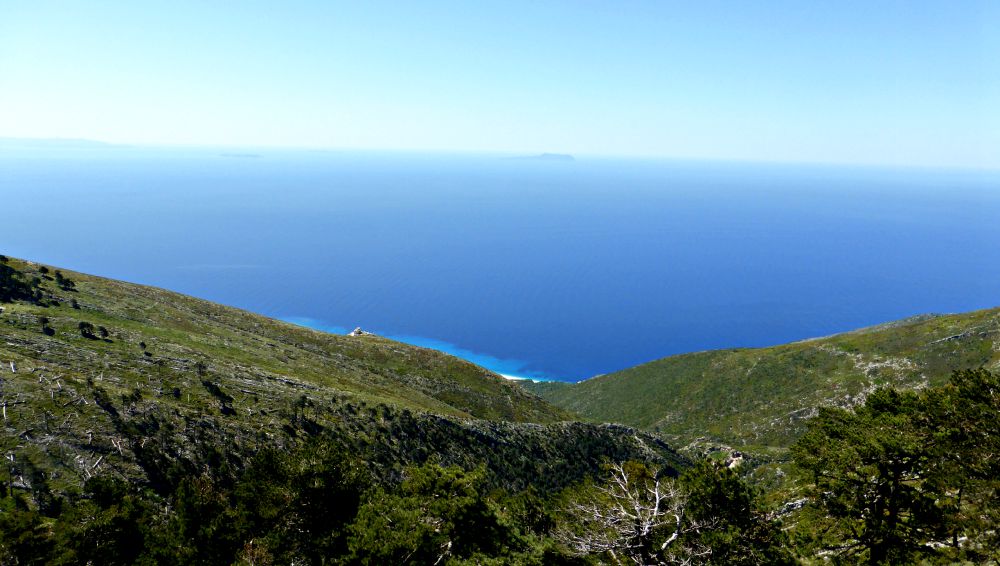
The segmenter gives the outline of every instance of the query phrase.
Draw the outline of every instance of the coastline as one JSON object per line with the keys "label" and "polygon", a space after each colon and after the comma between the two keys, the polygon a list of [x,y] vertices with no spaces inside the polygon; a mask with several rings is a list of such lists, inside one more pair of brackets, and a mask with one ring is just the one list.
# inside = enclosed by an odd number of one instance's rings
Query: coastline
{"label": "coastline", "polygon": [[[489,354],[471,351],[460,346],[438,339],[419,336],[387,333],[377,330],[367,330],[374,334],[393,340],[411,345],[440,351],[480,366],[493,372],[508,380],[517,381],[525,380],[535,382],[566,381],[525,369],[528,364],[522,360],[498,358]],[[278,319],[288,323],[334,334],[348,334],[351,329],[308,317],[294,316],[277,317]]]}

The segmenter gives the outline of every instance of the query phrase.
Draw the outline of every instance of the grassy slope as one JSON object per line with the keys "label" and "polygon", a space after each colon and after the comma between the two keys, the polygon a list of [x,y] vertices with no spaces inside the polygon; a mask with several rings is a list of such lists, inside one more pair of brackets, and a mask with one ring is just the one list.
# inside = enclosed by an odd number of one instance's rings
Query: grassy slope
{"label": "grassy slope", "polygon": [[1000,365],[1000,308],[955,315],[919,317],[829,337],[767,348],[708,351],[669,357],[576,384],[531,384],[526,387],[557,405],[597,422],[618,422],[659,432],[667,439],[686,443],[707,435],[712,440],[745,445],[786,446],[802,429],[803,422],[820,405],[850,406],[861,402],[874,387],[885,385],[912,388],[944,383],[953,369]]}
{"label": "grassy slope", "polygon": [[[7,305],[0,321],[0,361],[18,361],[28,373],[52,376],[60,374],[71,383],[89,377],[105,382],[109,388],[131,389],[137,382],[147,390],[155,374],[158,387],[180,387],[185,395],[206,396],[201,379],[223,381],[247,395],[265,396],[320,387],[362,400],[386,402],[408,408],[455,416],[546,423],[567,418],[566,414],[493,373],[449,355],[372,336],[352,337],[322,333],[167,291],[64,271],[76,284],[76,292],[65,292],[47,280],[44,290],[60,299],[62,306],[48,308],[22,303]],[[112,333],[108,341],[83,338],[76,327],[82,321],[105,327]],[[29,276],[37,275],[36,266],[12,259],[9,264]],[[57,334],[45,337],[37,319],[47,316]],[[69,299],[77,299],[81,309],[69,308]],[[196,370],[199,362],[205,366],[200,377]],[[139,346],[145,341],[150,357]]]}
{"label": "grassy slope", "polygon": [[[14,457],[14,488],[32,491],[32,470],[40,470],[53,492],[73,492],[90,476],[108,474],[165,486],[168,476],[198,474],[223,466],[237,470],[261,445],[289,445],[315,434],[327,434],[372,465],[374,474],[390,474],[401,465],[433,458],[467,466],[486,464],[501,482],[514,486],[559,487],[594,472],[603,457],[652,459],[675,466],[684,461],[660,440],[626,427],[567,423],[570,415],[487,370],[445,354],[380,338],[334,336],[158,289],[64,271],[76,284],[76,291],[61,290],[50,277],[42,283],[44,306],[25,302],[6,303],[0,318],[0,403],[3,407],[0,454]],[[21,272],[23,280],[44,276],[36,264],[10,258],[9,265]],[[111,331],[107,339],[83,337],[77,325],[84,321]],[[47,317],[56,334],[48,336],[42,330],[41,317]]]}

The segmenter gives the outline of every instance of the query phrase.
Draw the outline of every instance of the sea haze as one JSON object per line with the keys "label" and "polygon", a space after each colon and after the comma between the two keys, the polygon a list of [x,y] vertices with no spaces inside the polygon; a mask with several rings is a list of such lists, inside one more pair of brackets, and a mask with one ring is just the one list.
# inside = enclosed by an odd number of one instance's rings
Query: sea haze
{"label": "sea haze", "polygon": [[575,161],[507,159],[502,156],[106,148],[42,148],[0,148],[0,252],[91,273],[159,286],[319,328],[343,331],[356,327],[451,352],[508,375],[575,380],[677,353],[724,347],[763,346],[833,333],[922,313],[963,311],[1000,305],[1000,174],[983,172],[597,159],[578,156]]}

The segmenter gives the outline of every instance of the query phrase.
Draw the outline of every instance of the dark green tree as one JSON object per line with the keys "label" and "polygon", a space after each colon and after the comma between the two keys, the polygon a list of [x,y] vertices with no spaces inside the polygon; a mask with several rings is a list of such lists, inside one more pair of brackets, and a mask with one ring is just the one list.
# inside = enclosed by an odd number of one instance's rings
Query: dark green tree
{"label": "dark green tree", "polygon": [[[361,504],[361,496],[368,484],[361,472],[361,468],[355,459],[324,438],[313,438],[295,452],[295,457],[285,462],[285,490],[290,496],[282,508],[277,505],[272,506],[280,518],[274,531],[277,535],[274,553],[281,562],[301,562],[303,558],[308,563],[319,564],[333,556],[342,556],[348,553],[346,527],[355,517]],[[245,509],[260,513],[260,496],[271,482],[272,474],[268,472],[269,466],[258,466],[252,477],[246,479],[237,491],[237,499]],[[284,501],[274,493],[273,501]]]}
{"label": "dark green tree", "polygon": [[82,321],[78,323],[78,328],[82,336],[89,339],[93,339],[96,338],[94,334],[94,325],[89,322]]}
{"label": "dark green tree", "polygon": [[148,556],[148,549],[156,547],[154,532],[159,524],[159,515],[153,501],[125,482],[116,479],[95,477],[87,481],[84,490],[90,499],[60,517],[56,534],[60,555],[54,562],[70,564],[105,564],[112,565],[155,564]]}
{"label": "dark green tree", "polygon": [[9,504],[14,502],[9,500],[0,509],[0,564],[23,565],[41,565],[50,563],[54,552],[56,543],[50,535],[48,527],[39,513],[33,510],[23,509]]}
{"label": "dark green tree", "polygon": [[64,290],[69,291],[75,290],[76,283],[71,279],[63,275],[61,271],[57,270],[55,272],[55,280],[57,285]]}
{"label": "dark green tree", "polygon": [[794,559],[788,549],[788,541],[777,522],[771,519],[761,505],[758,491],[734,470],[706,460],[695,465],[681,476],[680,483],[686,496],[685,521],[699,528],[688,528],[681,538],[681,545],[694,549],[703,549],[702,554],[693,558],[694,563],[725,565],[770,565],[795,564]]}
{"label": "dark green tree", "polygon": [[363,564],[442,564],[454,560],[482,559],[502,556],[520,549],[522,544],[513,530],[502,518],[493,502],[484,495],[483,470],[467,472],[455,467],[444,467],[431,463],[406,471],[407,478],[397,490],[389,491],[379,488],[370,493],[359,511],[356,521],[350,526],[348,543],[354,560]]}
{"label": "dark green tree", "polygon": [[889,389],[878,390],[856,412],[824,408],[792,451],[797,464],[808,472],[815,485],[814,497],[825,516],[823,528],[832,536],[825,543],[847,558],[875,564],[913,562],[924,558],[949,561],[1000,562],[1000,419],[1000,376],[983,369],[956,371],[948,385],[917,392],[902,393]]}
{"label": "dark green tree", "polygon": [[955,371],[948,385],[926,391],[924,416],[917,423],[932,434],[926,484],[929,490],[939,494],[939,504],[945,513],[948,550],[950,559],[1000,563],[1000,434],[1000,376],[984,369]]}
{"label": "dark green tree", "polygon": [[0,302],[10,302],[18,300],[33,302],[37,302],[40,296],[30,283],[26,282],[21,272],[6,264],[0,263]]}
{"label": "dark green tree", "polygon": [[41,329],[44,334],[51,336],[55,334],[55,330],[50,326],[50,321],[48,317],[43,316],[39,318],[39,322],[41,326]]}

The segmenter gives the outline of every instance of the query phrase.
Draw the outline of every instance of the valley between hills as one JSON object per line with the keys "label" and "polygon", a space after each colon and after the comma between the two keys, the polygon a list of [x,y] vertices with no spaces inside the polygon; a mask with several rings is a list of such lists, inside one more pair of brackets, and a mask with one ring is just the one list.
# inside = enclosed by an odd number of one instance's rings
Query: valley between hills
{"label": "valley between hills", "polygon": [[[262,445],[286,446],[321,431],[333,431],[354,449],[372,451],[371,461],[393,462],[377,472],[385,475],[409,461],[424,461],[433,453],[444,463],[468,463],[485,457],[498,481],[524,485],[525,478],[559,485],[580,479],[602,458],[617,453],[622,457],[653,457],[666,462],[683,459],[656,437],[629,427],[586,424],[501,376],[452,356],[374,336],[345,336],[329,334],[155,288],[110,280],[9,258],[5,266],[38,285],[25,291],[30,300],[5,303],[0,318],[0,356],[5,433],[0,450],[8,454],[31,454],[31,462],[50,472],[53,486],[77,486],[101,471],[140,481],[156,481],[146,459],[164,459],[179,472],[195,473],[205,465],[189,449],[200,442],[225,444],[227,449],[246,456]],[[166,453],[148,454],[146,439],[159,436]]]}
{"label": "valley between hills", "polygon": [[[869,564],[996,560],[998,440],[1000,309],[918,317],[837,335],[767,348],[717,350],[669,357],[574,384],[515,382],[453,356],[371,335],[331,335],[157,288],[116,281],[0,255],[0,450],[6,461],[0,505],[0,564],[258,564],[299,563],[596,564],[634,562],[664,564],[822,564],[830,555]],[[897,519],[890,526],[863,510],[879,504]],[[878,491],[887,485],[905,486],[905,491]]]}

